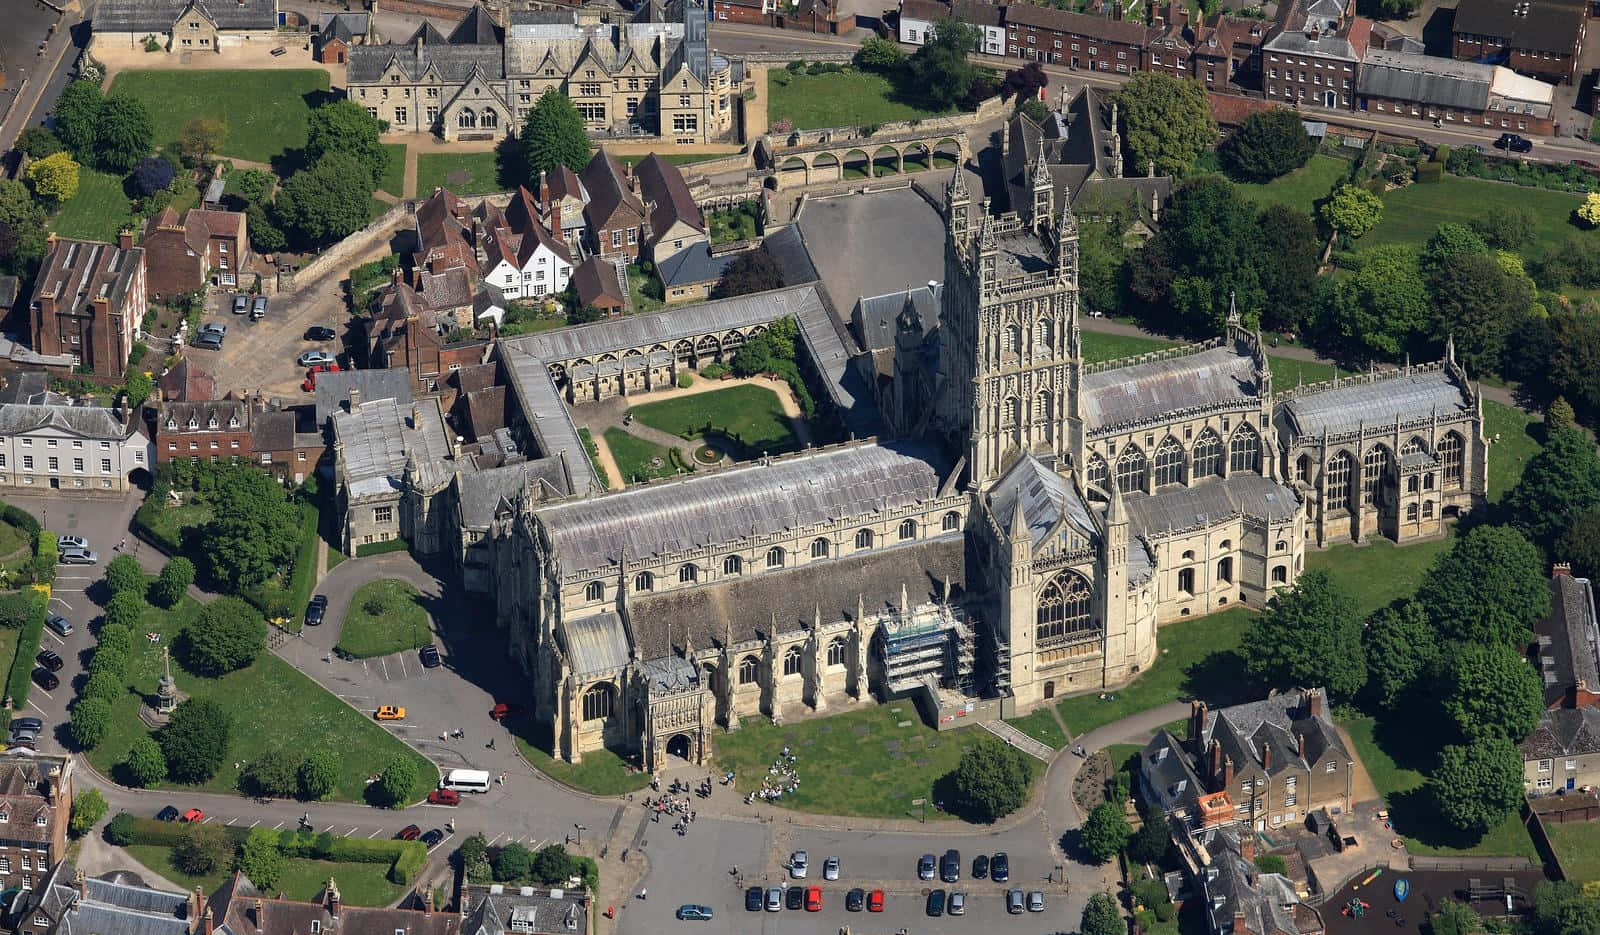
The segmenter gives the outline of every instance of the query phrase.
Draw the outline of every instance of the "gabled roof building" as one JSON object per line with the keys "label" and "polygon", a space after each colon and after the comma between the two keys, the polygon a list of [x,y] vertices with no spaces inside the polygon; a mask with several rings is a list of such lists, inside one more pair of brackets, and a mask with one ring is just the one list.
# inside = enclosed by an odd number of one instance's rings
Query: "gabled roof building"
{"label": "gabled roof building", "polygon": [[255,41],[260,42],[274,39],[279,25],[277,0],[106,0],[96,7],[92,23],[96,41],[142,48],[147,36],[156,36],[169,52],[217,51]]}

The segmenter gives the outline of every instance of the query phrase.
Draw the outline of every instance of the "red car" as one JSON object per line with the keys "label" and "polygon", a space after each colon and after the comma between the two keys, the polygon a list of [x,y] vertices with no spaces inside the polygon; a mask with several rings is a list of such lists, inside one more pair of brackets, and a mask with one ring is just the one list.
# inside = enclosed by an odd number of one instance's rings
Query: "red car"
{"label": "red car", "polygon": [[430,792],[426,801],[431,804],[453,806],[459,805],[461,795],[456,790],[448,789],[435,789]]}
{"label": "red car", "polygon": [[819,911],[822,907],[822,891],[820,886],[811,886],[806,890],[805,905],[806,911],[815,912]]}
{"label": "red car", "polygon": [[336,362],[321,364],[316,364],[308,368],[306,377],[302,384],[303,391],[310,392],[315,391],[316,375],[322,372],[340,372],[340,367]]}
{"label": "red car", "polygon": [[421,830],[416,824],[406,826],[397,834],[397,838],[404,841],[410,841],[415,840],[421,836]]}
{"label": "red car", "polygon": [[875,889],[869,893],[867,901],[867,908],[869,912],[883,912],[885,899],[883,890],[879,889]]}
{"label": "red car", "polygon": [[182,814],[180,821],[187,823],[200,823],[204,821],[205,817],[203,810],[196,808],[191,808]]}
{"label": "red car", "polygon": [[513,704],[503,703],[496,703],[491,710],[491,718],[498,721],[520,714],[521,710],[519,706]]}

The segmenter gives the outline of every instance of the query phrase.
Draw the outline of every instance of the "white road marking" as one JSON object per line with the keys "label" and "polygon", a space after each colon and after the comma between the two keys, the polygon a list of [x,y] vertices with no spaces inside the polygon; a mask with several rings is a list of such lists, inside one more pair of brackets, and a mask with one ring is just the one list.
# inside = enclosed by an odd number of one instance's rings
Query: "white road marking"
{"label": "white road marking", "polygon": [[506,835],[501,834],[497,834],[496,837],[488,842],[488,846],[493,846],[497,842]]}
{"label": "white road marking", "polygon": [[282,821],[275,825],[273,830],[281,829],[286,822]]}
{"label": "white road marking", "polygon": [[401,670],[401,677],[404,678],[408,675],[405,664],[405,653],[401,653],[397,655]]}
{"label": "white road marking", "polygon": [[73,609],[72,605],[60,597],[52,596],[51,601],[53,602],[58,602],[69,610]]}
{"label": "white road marking", "polygon": [[237,820],[237,818],[232,818],[224,823],[228,826],[232,826]]}
{"label": "white road marking", "polygon": [[383,676],[386,681],[389,678],[385,661],[380,657],[379,661],[383,671]]}
{"label": "white road marking", "polygon": [[335,826],[331,824],[324,829],[324,832],[331,832]]}
{"label": "white road marking", "polygon": [[252,822],[249,828],[254,828],[260,824],[260,819]]}
{"label": "white road marking", "polygon": [[34,703],[30,697],[29,701],[29,705],[41,714],[47,714],[47,712]]}
{"label": "white road marking", "polygon": [[[49,698],[53,701],[53,696],[50,695],[49,692],[40,687],[39,688],[36,684],[35,689]],[[31,704],[31,698],[30,701]]]}
{"label": "white road marking", "polygon": [[368,840],[376,837],[383,832],[381,828],[368,835]]}
{"label": "white road marking", "polygon": [[208,824],[213,822],[216,816],[206,816],[201,822],[201,824]]}
{"label": "white road marking", "polygon": [[358,827],[353,827],[347,831],[344,836],[347,837],[353,836],[358,829]]}
{"label": "white road marking", "polygon": [[66,646],[65,640],[58,636],[53,631],[48,630],[43,631],[62,646]]}

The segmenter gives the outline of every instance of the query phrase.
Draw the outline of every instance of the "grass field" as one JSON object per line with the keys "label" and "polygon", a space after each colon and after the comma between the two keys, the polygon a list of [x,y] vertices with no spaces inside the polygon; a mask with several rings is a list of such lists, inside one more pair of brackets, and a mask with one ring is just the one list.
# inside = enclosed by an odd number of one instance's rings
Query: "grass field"
{"label": "grass field", "polygon": [[470,153],[425,153],[418,156],[416,197],[423,198],[430,196],[436,187],[443,187],[460,196],[497,192],[506,189],[499,181],[498,155],[494,152],[474,152]]}
{"label": "grass field", "polygon": [[24,553],[31,548],[31,537],[23,530],[7,522],[0,522],[0,558],[5,558],[11,556],[15,553]]}
{"label": "grass field", "polygon": [[1438,556],[1453,547],[1454,534],[1441,538],[1399,547],[1387,539],[1377,538],[1362,546],[1338,545],[1323,551],[1307,549],[1306,569],[1323,569],[1355,597],[1361,614],[1366,616],[1397,599],[1412,597],[1422,578]]}
{"label": "grass field", "polygon": [[1595,833],[1594,825],[1590,823],[1565,823],[1547,822],[1544,826],[1568,879],[1580,883],[1600,880],[1600,834]]}
{"label": "grass field", "polygon": [[1518,482],[1529,460],[1539,451],[1541,444],[1533,433],[1543,428],[1519,409],[1486,400],[1483,404],[1485,436],[1490,440],[1489,459],[1488,497],[1491,502],[1497,502]]}
{"label": "grass field", "polygon": [[1067,739],[1057,722],[1050,706],[1045,705],[1022,717],[1008,720],[1007,723],[1039,741],[1057,750],[1066,745]]}
{"label": "grass field", "polygon": [[[231,739],[223,767],[207,784],[191,787],[162,782],[156,788],[236,793],[239,768],[267,750],[282,749],[305,753],[322,746],[339,752],[340,773],[333,799],[362,802],[368,777],[380,771],[391,757],[404,754],[416,760],[420,775],[419,790],[431,784],[437,768],[358,711],[328,692],[273,653],[264,651],[252,665],[217,679],[190,674],[182,665],[182,652],[174,652],[172,669],[181,692],[217,703],[231,716]],[[92,763],[103,775],[121,776],[119,765],[134,742],[150,732],[137,715],[141,696],[153,698],[162,669],[161,646],[182,645],[180,633],[197,616],[200,605],[187,596],[172,612],[150,607],[137,631],[162,634],[159,645],[140,641],[129,664],[130,691],[116,700],[106,740],[87,755]]]}
{"label": "grass field", "polygon": [[132,211],[132,205],[124,190],[122,177],[83,167],[80,171],[80,186],[77,196],[62,205],[51,223],[52,230],[63,237],[107,241],[114,241],[121,228],[127,225]]}
{"label": "grass field", "polygon": [[552,741],[547,727],[541,728],[525,720],[514,729],[519,750],[534,768],[563,784],[597,796],[616,796],[641,789],[649,784],[650,774],[634,770],[616,753],[607,749],[585,752],[580,763],[570,764],[551,755]]}
{"label": "grass field", "polygon": [[791,120],[796,129],[867,125],[929,117],[954,112],[925,109],[899,92],[889,80],[881,75],[851,70],[815,75],[794,75],[780,69],[772,69],[768,79],[768,124],[784,119]]}
{"label": "grass field", "polygon": [[421,603],[417,589],[407,582],[396,579],[382,579],[364,584],[355,591],[341,630],[338,647],[359,658],[369,658],[424,646],[433,641],[428,615]]}
{"label": "grass field", "polygon": [[[1178,342],[1155,338],[1112,334],[1084,329],[1081,333],[1084,360],[1089,363],[1126,358],[1181,345]],[[1318,361],[1304,361],[1274,354],[1269,352],[1268,357],[1275,388],[1280,390],[1304,383],[1320,382],[1332,379],[1335,372],[1334,365]]]}
{"label": "grass field", "polygon": [[157,148],[175,143],[184,125],[198,116],[222,119],[227,125],[227,136],[221,148],[222,155],[269,163],[278,155],[305,146],[309,111],[325,100],[330,99],[328,73],[321,70],[266,70],[249,72],[248,80],[241,80],[239,72],[220,70],[135,70],[118,73],[109,92],[128,92],[145,103],[154,123],[154,140]]}
{"label": "grass field", "polygon": [[397,197],[403,197],[404,172],[407,147],[403,144],[381,144],[385,150],[389,152],[390,156],[385,172],[379,180],[378,188]]}
{"label": "grass field", "polygon": [[[720,769],[734,771],[739,792],[759,789],[768,768],[786,745],[797,758],[794,768],[801,780],[796,792],[775,801],[799,811],[867,817],[900,818],[919,814],[910,801],[932,796],[935,783],[952,771],[965,748],[990,734],[974,726],[940,733],[926,726],[912,703],[904,701],[775,726],[758,717],[745,719],[737,731],[719,734],[715,740],[715,761]],[[928,818],[951,816],[929,808]]]}
{"label": "grass field", "polygon": [[[602,436],[626,483],[631,484],[661,477],[671,476],[678,472],[669,450],[629,434],[621,429],[613,427],[606,430]],[[657,458],[660,463],[658,467],[651,462]]]}
{"label": "grass field", "polygon": [[1255,611],[1242,607],[1225,612],[1181,621],[1160,628],[1157,638],[1160,654],[1156,661],[1130,684],[1103,699],[1095,691],[1062,700],[1056,708],[1074,737],[1103,725],[1187,696],[1214,696],[1239,683],[1239,661],[1235,651]]}
{"label": "grass field", "polygon": [[1425,777],[1416,767],[1426,767],[1438,743],[1425,737],[1431,725],[1411,724],[1390,728],[1367,716],[1341,717],[1338,722],[1347,731],[1373,783],[1388,805],[1395,831],[1404,838],[1410,853],[1433,855],[1526,856],[1536,864],[1541,863],[1530,836],[1515,811],[1478,841],[1463,840],[1446,829],[1436,827],[1423,785]]}
{"label": "grass field", "polygon": [[[1582,200],[1581,196],[1518,186],[1511,184],[1447,175],[1438,183],[1413,185],[1385,194],[1383,215],[1378,225],[1360,240],[1361,248],[1397,241],[1421,248],[1442,221],[1465,223],[1480,216],[1491,206],[1519,206],[1529,209],[1535,219],[1534,240],[1521,251],[1526,256],[1538,256],[1559,245],[1571,235],[1582,233],[1570,220],[1571,213]],[[1592,246],[1600,247],[1600,233],[1583,233]]]}
{"label": "grass field", "polygon": [[[712,160],[727,158],[738,153],[673,154],[657,153],[658,157],[669,164],[681,166]],[[635,166],[649,154],[636,154],[634,155],[620,155],[616,157],[618,162],[629,167]]]}
{"label": "grass field", "polygon": [[635,406],[631,411],[636,420],[645,425],[688,439],[699,437],[707,425],[725,432],[741,443],[752,456],[764,451],[774,453],[794,451],[799,446],[776,394],[763,386],[740,385],[703,393]]}
{"label": "grass field", "polygon": [[[404,895],[406,889],[387,880],[388,864],[321,861],[301,858],[284,859],[282,876],[276,889],[267,891],[267,898],[275,898],[279,895],[288,900],[309,901],[319,893],[330,876],[336,880],[342,901],[347,905],[380,907],[389,905]],[[137,861],[171,881],[191,890],[197,886],[208,894],[216,891],[231,875],[231,868],[221,867],[209,875],[198,876],[181,871],[172,861],[173,848],[153,845],[129,845],[124,849]]]}
{"label": "grass field", "polygon": [[1315,202],[1328,194],[1349,172],[1350,162],[1338,157],[1316,153],[1304,167],[1265,184],[1247,183],[1236,183],[1240,191],[1263,208],[1271,204],[1282,204],[1308,215],[1313,214]]}

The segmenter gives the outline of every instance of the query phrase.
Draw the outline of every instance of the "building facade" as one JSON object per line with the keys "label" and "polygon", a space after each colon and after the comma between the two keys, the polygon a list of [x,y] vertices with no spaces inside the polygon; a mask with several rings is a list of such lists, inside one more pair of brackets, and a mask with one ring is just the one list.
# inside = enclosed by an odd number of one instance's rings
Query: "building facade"
{"label": "building facade", "polygon": [[1120,6],[1116,18],[1071,12],[1019,1],[1006,7],[1006,54],[1029,60],[1097,71],[1127,74],[1139,71],[1150,30],[1142,24],[1120,18]]}
{"label": "building facade", "polygon": [[226,398],[220,400],[163,402],[155,415],[155,460],[158,465],[182,458],[213,463],[251,463],[253,454],[252,427],[253,407],[244,399]]}
{"label": "building facade", "polygon": [[236,284],[238,273],[250,260],[246,215],[240,212],[192,208],[180,218],[171,207],[147,222],[140,245],[145,252],[148,270],[147,287],[152,296],[171,296],[203,289],[214,271],[216,285],[231,286]]}
{"label": "building facade", "polygon": [[1357,74],[1370,41],[1372,21],[1356,16],[1351,0],[1296,0],[1282,4],[1276,23],[1263,44],[1262,87],[1266,98],[1296,105],[1350,110],[1355,107]]}
{"label": "building facade", "polygon": [[44,355],[71,355],[75,364],[97,375],[121,377],[134,344],[141,336],[142,319],[147,309],[147,266],[144,248],[134,247],[132,233],[122,232],[116,244],[63,239],[50,234],[48,251],[36,280],[30,318],[35,350]]}
{"label": "building facade", "polygon": [[1498,3],[1493,0],[1463,0],[1456,8],[1452,29],[1452,56],[1459,60],[1502,65],[1520,73],[1556,83],[1571,83],[1577,80],[1579,61],[1592,8],[1587,0],[1531,0],[1514,3]]}
{"label": "building facade", "polygon": [[38,755],[31,751],[20,750],[0,755],[0,881],[7,889],[29,891],[43,887],[51,870],[66,857],[68,827],[74,788],[74,758],[70,755],[60,756]]}
{"label": "building facade", "polygon": [[109,0],[97,7],[92,25],[96,41],[142,49],[148,37],[154,36],[167,51],[194,52],[217,52],[224,48],[275,40],[279,23],[277,0]]}
{"label": "building facade", "polygon": [[1518,74],[1510,68],[1372,48],[1365,55],[1358,83],[1360,108],[1374,112],[1403,115],[1437,124],[1475,125],[1520,133],[1547,135],[1555,133],[1554,85]]}
{"label": "building facade", "polygon": [[123,493],[148,481],[152,460],[151,445],[135,414],[124,406],[116,410],[93,406],[74,405],[55,394],[44,394],[44,398],[0,403],[0,487],[93,494]]}

